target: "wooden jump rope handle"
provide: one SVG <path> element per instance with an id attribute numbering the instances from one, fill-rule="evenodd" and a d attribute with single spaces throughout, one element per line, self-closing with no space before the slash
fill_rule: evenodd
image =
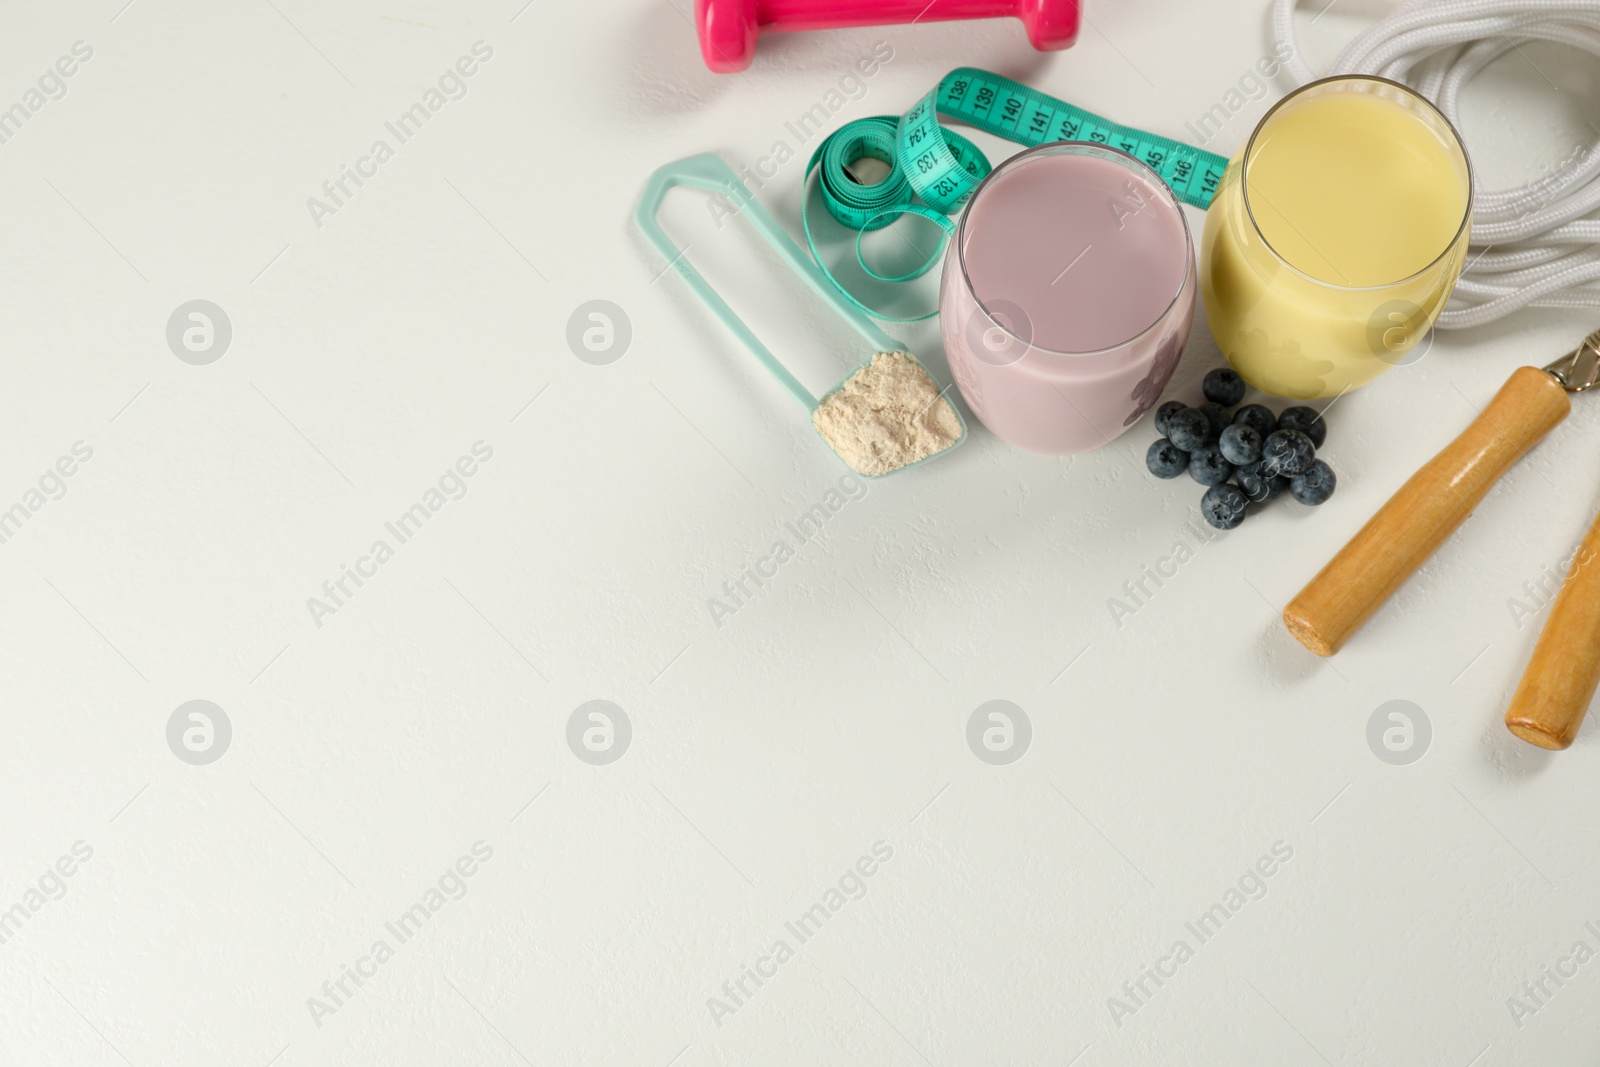
<path id="1" fill-rule="evenodd" d="M 1312 652 L 1329 657 L 1383 604 L 1469 515 L 1503 473 L 1570 413 L 1570 402 L 1564 388 L 1551 373 L 1524 366 L 1515 371 L 1484 410 L 1461 435 L 1413 475 L 1286 607 L 1282 616 L 1289 631 Z M 1594 621 L 1579 632 L 1590 636 L 1590 643 L 1577 658 L 1588 662 L 1588 694 L 1594 690 L 1595 671 L 1600 669 L 1600 644 L 1593 641 L 1600 618 L 1600 584 L 1582 602 Z"/>
<path id="2" fill-rule="evenodd" d="M 1600 516 L 1588 531 L 1564 581 L 1505 716 L 1506 728 L 1522 739 L 1543 748 L 1558 750 L 1568 748 L 1577 734 L 1600 681 L 1600 572 L 1600 567 L 1592 566 L 1600 552 Z"/>

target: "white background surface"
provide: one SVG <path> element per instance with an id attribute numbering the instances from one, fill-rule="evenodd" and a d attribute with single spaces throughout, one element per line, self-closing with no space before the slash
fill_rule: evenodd
<path id="1" fill-rule="evenodd" d="M 1143 473 L 1149 419 L 1100 452 L 1059 460 L 1014 452 L 979 426 L 951 457 L 872 485 L 719 629 L 706 604 L 844 472 L 786 398 L 630 229 L 631 206 L 651 168 L 701 150 L 753 164 L 808 109 L 881 39 L 895 54 L 834 120 L 905 110 L 953 65 L 988 66 L 1127 123 L 1178 137 L 1270 48 L 1264 1 L 1094 3 L 1076 49 L 1038 57 L 1013 21 L 771 37 L 743 77 L 705 72 L 686 15 L 663 2 L 439 5 L 98 0 L 10 7 L 0 39 L 0 105 L 9 105 L 79 39 L 95 54 L 1 151 L 0 506 L 10 506 L 80 439 L 94 455 L 0 550 L 0 909 L 14 905 L 77 840 L 94 854 L 0 949 L 0 1063 L 24 1065 L 641 1064 L 1582 1064 L 1599 1054 L 1600 962 L 1590 962 L 1518 1027 L 1506 1002 L 1600 923 L 1600 745 L 1592 722 L 1569 752 L 1547 755 L 1513 739 L 1499 723 L 1540 621 L 1515 625 L 1506 601 L 1569 553 L 1600 503 L 1600 410 L 1587 398 L 1335 662 L 1316 661 L 1281 630 L 1278 609 L 1395 488 L 1468 421 L 1518 363 L 1546 363 L 1594 324 L 1540 313 L 1439 342 L 1424 360 L 1340 401 L 1328 418 L 1339 493 L 1317 512 L 1284 501 L 1207 545 L 1118 629 L 1106 601 L 1170 550 L 1201 489 Z M 1529 48 L 1469 91 L 1466 137 L 1490 186 L 1533 177 L 1594 138 L 1600 82 L 1571 55 Z M 672 207 L 673 226 L 810 383 L 824 387 L 859 359 L 813 303 L 737 264 L 747 232 L 714 228 L 692 197 Z M 480 39 L 494 58 L 338 211 L 315 225 L 305 204 Z M 314 624 L 306 604 L 481 439 L 494 458 L 336 613 Z M 315 1021 L 307 1005 L 480 839 L 494 857 L 335 1013 Z M 1032 721 L 1032 747 L 1009 767 L 981 763 L 964 740 L 971 711 L 995 698 L 1015 701 Z M 1390 767 L 1367 748 L 1367 719 L 1391 698 L 1425 708 L 1435 735 L 1419 763 Z M 568 315 L 596 297 L 625 308 L 634 334 L 623 359 L 592 367 L 568 351 Z M 167 317 L 196 297 L 226 309 L 234 339 L 216 363 L 189 366 L 165 344 Z M 167 748 L 168 716 L 192 698 L 217 702 L 235 731 L 221 760 L 191 767 Z M 634 736 L 617 763 L 582 763 L 564 740 L 572 710 L 599 697 L 625 708 Z M 1184 929 L 1280 840 L 1293 858 L 1205 945 Z M 784 929 L 881 840 L 894 856 L 803 946 Z M 797 953 L 733 1014 L 715 1020 L 706 1003 L 783 937 Z M 1131 1016 L 1107 1004 L 1182 937 L 1196 953 Z M 1375 15 L 1346 0 L 1305 31 L 1315 67 Z M 1201 318 L 1169 394 L 1196 403 L 1200 375 L 1221 361 Z M 796 231 L 803 158 L 759 190 L 762 201 Z M 1230 154 L 1270 100 L 1252 101 L 1210 146 Z M 902 333 L 946 382 L 936 326 Z"/>

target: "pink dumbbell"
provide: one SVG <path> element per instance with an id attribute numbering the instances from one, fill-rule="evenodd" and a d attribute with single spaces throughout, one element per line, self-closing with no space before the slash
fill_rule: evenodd
<path id="1" fill-rule="evenodd" d="M 696 0 L 698 36 L 703 57 L 710 70 L 721 73 L 741 72 L 750 66 L 759 32 L 791 32 L 850 27 L 1006 17 L 1022 20 L 1032 46 L 1041 51 L 1058 51 L 1073 45 L 1079 30 L 1081 0 L 860 0 Z"/>

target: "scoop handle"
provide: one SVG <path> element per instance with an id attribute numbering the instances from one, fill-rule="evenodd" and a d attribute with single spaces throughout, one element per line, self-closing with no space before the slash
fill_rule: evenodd
<path id="1" fill-rule="evenodd" d="M 680 249 L 660 225 L 657 215 L 667 192 L 680 184 L 722 196 L 733 202 L 736 214 L 749 221 L 764 240 L 811 289 L 824 299 L 841 319 L 868 342 L 874 352 L 904 352 L 905 345 L 886 334 L 843 296 L 822 272 L 748 190 L 725 160 L 713 153 L 704 153 L 663 165 L 650 175 L 635 211 L 636 226 L 722 323 L 735 334 L 787 391 L 809 411 L 816 409 L 818 401 L 724 300 L 686 258 L 688 247 Z"/>
<path id="2" fill-rule="evenodd" d="M 1290 633 L 1317 655 L 1330 656 L 1376 611 L 1465 520 L 1505 471 L 1567 416 L 1571 406 L 1565 390 L 1553 375 L 1532 367 L 1518 367 L 1480 415 L 1452 443 L 1416 472 L 1286 607 L 1282 616 Z"/>
<path id="3" fill-rule="evenodd" d="M 1504 719 L 1508 728 L 1514 735 L 1542 748 L 1558 750 L 1568 748 L 1578 732 L 1600 680 L 1600 568 L 1592 565 L 1600 552 L 1600 516 L 1596 517 L 1575 555 Z"/>
<path id="4" fill-rule="evenodd" d="M 815 409 L 818 401 L 686 259 L 688 248 L 680 249 L 660 225 L 657 216 L 666 193 L 676 186 L 687 186 L 727 197 L 769 243 L 803 274 L 802 266 L 814 268 L 800 253 L 782 230 L 740 182 L 725 160 L 713 153 L 704 153 L 661 166 L 650 177 L 635 211 L 635 224 L 702 301 L 806 410 Z"/>

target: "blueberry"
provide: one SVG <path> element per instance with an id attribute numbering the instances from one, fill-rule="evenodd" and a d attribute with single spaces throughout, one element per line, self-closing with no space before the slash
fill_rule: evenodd
<path id="1" fill-rule="evenodd" d="M 1169 433 L 1168 420 L 1175 414 L 1187 409 L 1187 405 L 1178 400 L 1172 400 L 1161 404 L 1155 417 L 1155 427 L 1158 433 L 1164 436 Z"/>
<path id="2" fill-rule="evenodd" d="M 1307 434 L 1295 429 L 1279 429 L 1268 435 L 1263 443 L 1262 456 L 1268 473 L 1279 475 L 1296 475 L 1307 469 L 1314 460 L 1314 446 Z"/>
<path id="3" fill-rule="evenodd" d="M 1147 451 L 1146 462 L 1151 473 L 1160 478 L 1166 479 L 1175 477 L 1180 474 L 1189 466 L 1190 454 L 1178 448 L 1167 438 L 1160 438 L 1151 444 Z"/>
<path id="4" fill-rule="evenodd" d="M 1317 459 L 1306 470 L 1290 479 L 1289 487 L 1292 494 L 1300 503 L 1313 506 L 1322 504 L 1332 496 L 1337 480 L 1333 471 L 1325 461 Z"/>
<path id="5" fill-rule="evenodd" d="M 1226 530 L 1235 528 L 1244 520 L 1248 501 L 1244 493 L 1235 485 L 1217 484 L 1208 489 L 1202 498 L 1201 510 L 1207 522 L 1217 529 Z"/>
<path id="6" fill-rule="evenodd" d="M 1215 486 L 1227 481 L 1234 474 L 1234 467 L 1223 456 L 1217 445 L 1208 443 L 1190 453 L 1188 470 L 1195 481 L 1203 485 Z"/>
<path id="7" fill-rule="evenodd" d="M 1167 436 L 1175 446 L 1186 452 L 1192 452 L 1209 441 L 1209 421 L 1205 413 L 1197 409 L 1185 409 L 1169 416 L 1167 422 Z"/>
<path id="8" fill-rule="evenodd" d="M 1321 415 L 1312 408 L 1305 406 L 1294 406 L 1285 409 L 1280 415 L 1276 425 L 1277 429 L 1294 429 L 1306 434 L 1318 449 L 1322 446 L 1326 437 L 1326 424 Z"/>
<path id="9" fill-rule="evenodd" d="M 1246 390 L 1245 381 L 1234 371 L 1227 368 L 1218 368 L 1207 373 L 1202 384 L 1204 394 L 1209 400 L 1226 407 L 1232 407 L 1242 400 Z"/>
<path id="10" fill-rule="evenodd" d="M 1195 408 L 1206 416 L 1209 426 L 1209 440 L 1215 442 L 1223 431 L 1231 422 L 1231 415 L 1222 405 L 1212 402 L 1208 402 Z"/>
<path id="11" fill-rule="evenodd" d="M 1250 404 L 1239 408 L 1235 413 L 1233 419 L 1233 423 L 1248 425 L 1255 429 L 1263 439 L 1277 428 L 1277 420 L 1270 409 L 1260 404 Z"/>
<path id="12" fill-rule="evenodd" d="M 1290 480 L 1286 477 L 1267 474 L 1265 461 L 1259 460 L 1253 463 L 1239 467 L 1234 473 L 1234 482 L 1245 494 L 1250 501 L 1256 503 L 1263 503 L 1272 499 L 1288 488 Z"/>
<path id="13" fill-rule="evenodd" d="M 1226 428 L 1222 433 L 1219 440 L 1219 448 L 1225 459 L 1237 466 L 1253 463 L 1261 457 L 1263 436 L 1249 425 L 1236 423 Z"/>

